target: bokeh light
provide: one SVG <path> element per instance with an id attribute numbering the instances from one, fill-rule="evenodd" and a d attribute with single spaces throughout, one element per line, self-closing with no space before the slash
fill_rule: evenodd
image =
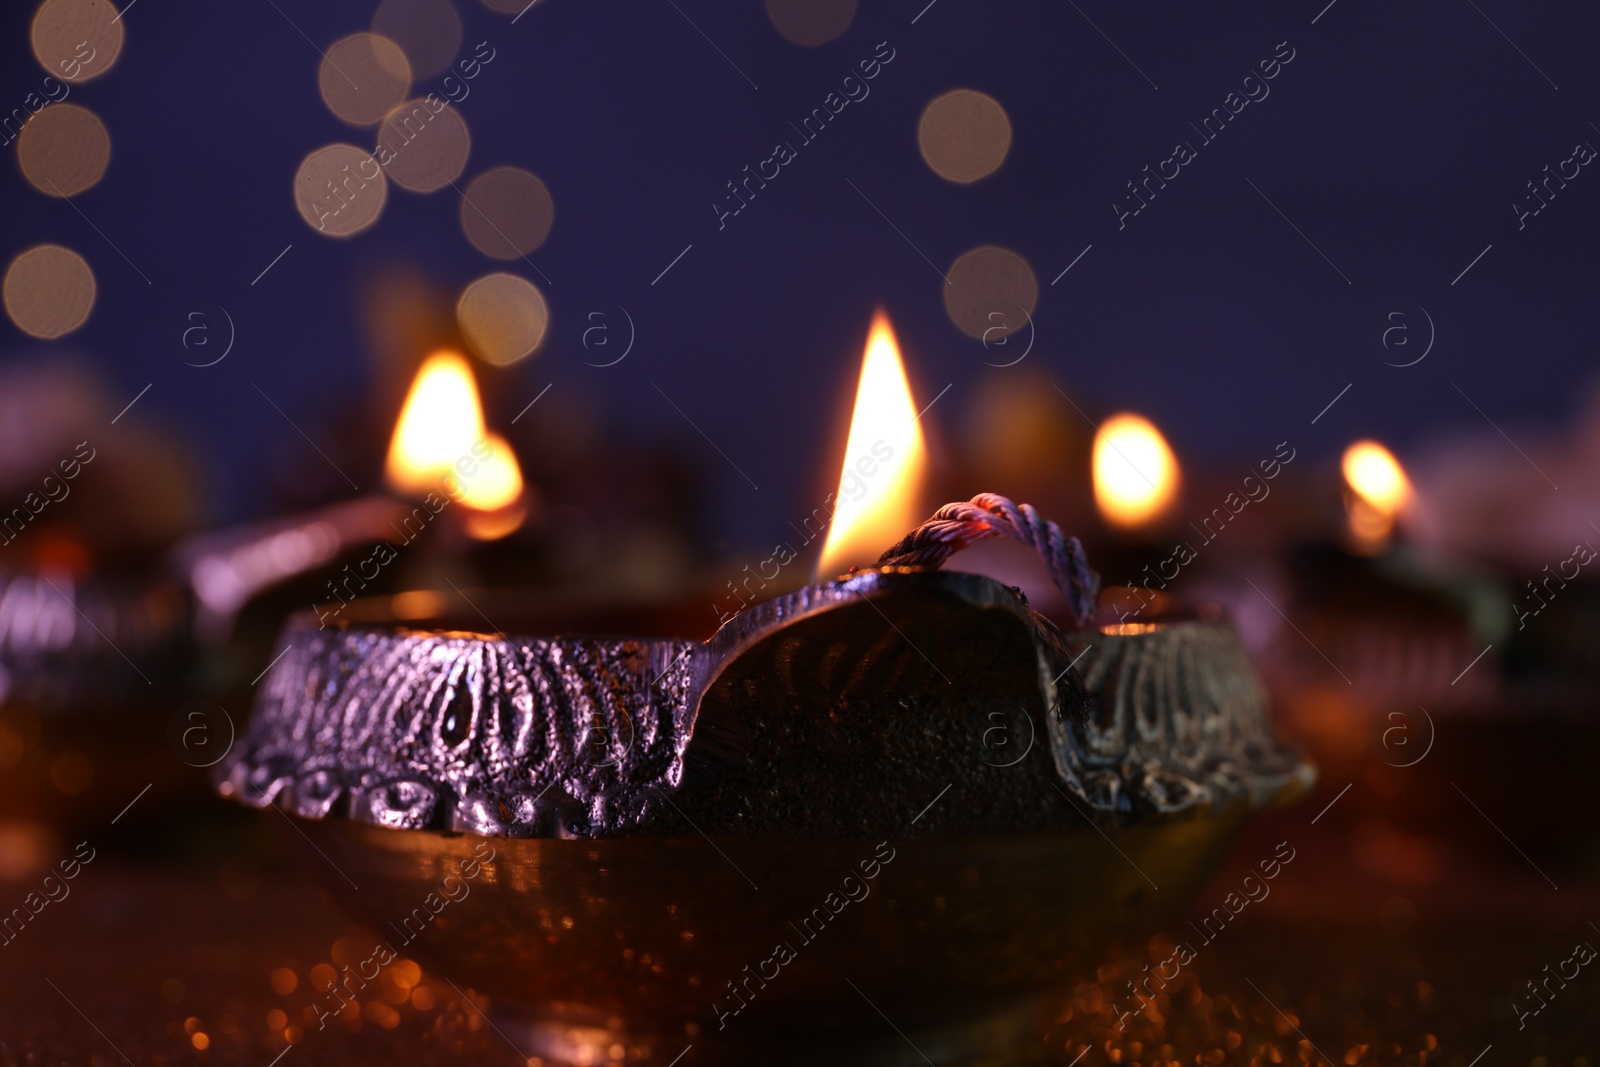
<path id="1" fill-rule="evenodd" d="M 277 967 L 271 974 L 269 980 L 274 991 L 281 996 L 287 996 L 297 988 L 299 981 L 297 974 L 291 967 Z"/>
<path id="2" fill-rule="evenodd" d="M 549 322 L 548 307 L 541 293 L 526 279 L 507 273 L 495 273 L 476 280 L 464 290 L 457 304 L 458 323 L 463 335 L 476 353 L 487 362 L 498 365 L 513 363 L 533 353 L 543 341 Z"/>
<path id="3" fill-rule="evenodd" d="M 466 188 L 460 207 L 460 218 L 463 232 L 476 249 L 494 259 L 511 260 L 532 251 L 544 242 L 553 222 L 554 203 L 545 184 L 535 175 L 518 167 L 500 166 L 480 174 Z"/>
<path id="4" fill-rule="evenodd" d="M 319 92 L 328 109 L 343 121 L 355 126 L 373 126 L 408 95 L 412 82 L 411 66 L 402 48 L 391 39 L 372 33 L 356 33 L 329 45 L 318 71 Z"/>
<path id="5" fill-rule="evenodd" d="M 939 96 L 929 103 L 919 121 L 917 134 L 919 149 L 928 166 L 945 179 L 962 184 L 974 182 L 991 174 L 1004 162 L 1012 141 L 1012 127 L 1004 108 L 989 95 L 969 89 L 956 89 Z"/>
<path id="6" fill-rule="evenodd" d="M 371 25 L 373 31 L 397 43 L 408 57 L 413 75 L 419 79 L 429 78 L 444 72 L 453 63 L 460 48 L 463 31 L 460 16 L 448 0 L 384 0 L 376 10 Z"/>
<path id="7" fill-rule="evenodd" d="M 948 283 L 943 289 L 945 308 L 953 323 L 970 337 L 991 342 L 1023 328 L 1037 306 L 1038 284 L 1032 269 L 1022 257 L 1012 251 L 995 246 L 980 246 L 959 256 L 947 272 Z"/>
<path id="8" fill-rule="evenodd" d="M 435 109 L 420 97 L 404 102 L 389 113 L 377 131 L 377 157 L 391 181 L 410 191 L 426 193 L 435 191 L 455 181 L 464 171 L 470 147 L 470 135 L 457 107 L 445 105 Z"/>
<path id="9" fill-rule="evenodd" d="M 105 125 L 92 111 L 73 103 L 60 103 L 43 109 L 25 126 L 17 140 L 18 164 L 26 180 L 41 192 L 51 196 L 71 197 L 92 187 L 103 177 L 110 158 L 110 138 Z"/>
<path id="10" fill-rule="evenodd" d="M 370 153 L 350 144 L 334 144 L 313 151 L 301 162 L 294 179 L 294 198 L 300 215 L 312 229 L 330 237 L 347 237 L 365 230 L 377 221 L 386 202 L 387 186 L 383 170 Z"/>
<path id="11" fill-rule="evenodd" d="M 15 258 L 7 269 L 3 283 L 3 300 L 7 315 L 20 330 L 34 337 L 49 340 L 63 336 L 83 325 L 92 310 L 96 296 L 96 285 L 93 273 L 84 258 L 67 248 L 46 244 L 28 249 Z"/>
<path id="12" fill-rule="evenodd" d="M 804 46 L 818 46 L 839 37 L 851 26 L 856 13 L 858 0 L 766 0 L 765 5 L 768 16 L 776 30 L 790 42 Z"/>
<path id="13" fill-rule="evenodd" d="M 31 29 L 32 47 L 36 59 L 50 75 L 72 83 L 86 82 L 108 72 L 117 60 L 124 42 L 124 28 L 118 12 L 111 0 L 45 0 L 36 13 Z"/>

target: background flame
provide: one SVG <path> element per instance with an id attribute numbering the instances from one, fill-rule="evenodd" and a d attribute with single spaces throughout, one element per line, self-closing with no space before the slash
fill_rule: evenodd
<path id="1" fill-rule="evenodd" d="M 488 434 L 474 377 L 465 359 L 452 352 L 438 352 L 428 358 L 420 368 L 405 401 L 392 436 L 386 463 L 386 480 L 396 492 L 415 496 L 444 490 L 465 507 L 485 513 L 513 507 L 523 495 L 523 480 L 512 448 L 503 437 Z M 496 525 L 508 534 L 520 522 L 520 516 L 515 523 Z"/>
<path id="2" fill-rule="evenodd" d="M 1412 492 L 1409 480 L 1397 459 L 1382 445 L 1370 439 L 1352 443 L 1344 452 L 1341 465 L 1344 478 L 1350 492 L 1348 503 L 1350 531 L 1360 546 L 1370 549 L 1380 548 L 1393 529 L 1397 517 L 1411 499 Z"/>
<path id="3" fill-rule="evenodd" d="M 1347 484 L 1354 494 L 1376 510 L 1392 516 L 1402 508 L 1410 498 L 1411 490 L 1408 478 L 1398 461 L 1383 445 L 1371 440 L 1362 440 L 1346 448 L 1342 461 L 1342 471 Z"/>
<path id="4" fill-rule="evenodd" d="M 1130 529 L 1146 525 L 1161 516 L 1175 500 L 1179 483 L 1179 469 L 1174 455 L 1158 428 L 1138 415 L 1124 413 L 1112 417 L 1101 426 L 1094 443 L 1092 463 L 1095 500 L 1104 518 L 1114 526 Z"/>
<path id="5" fill-rule="evenodd" d="M 469 364 L 460 356 L 451 352 L 438 352 L 428 358 L 419 369 L 401 411 L 389 446 L 385 474 L 391 488 L 401 493 L 418 494 L 439 489 L 440 478 L 452 471 L 458 458 L 470 454 L 471 446 L 485 436 L 485 425 L 478 392 Z"/>
<path id="6" fill-rule="evenodd" d="M 484 511 L 492 511 L 510 506 L 521 498 L 523 485 L 520 470 L 510 445 L 504 438 L 496 434 L 489 434 L 485 441 L 491 451 L 489 457 L 477 463 L 477 470 L 469 476 L 461 478 L 463 493 L 460 502 L 468 507 Z"/>
<path id="7" fill-rule="evenodd" d="M 880 310 L 875 316 L 867 342 L 830 527 L 817 568 L 818 575 L 840 573 L 852 565 L 870 565 L 885 550 L 922 521 L 919 496 L 926 455 L 923 437 L 901 357 L 888 317 Z"/>

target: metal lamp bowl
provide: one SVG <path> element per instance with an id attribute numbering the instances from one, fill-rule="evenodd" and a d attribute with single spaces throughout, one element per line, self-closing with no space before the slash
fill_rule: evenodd
<path id="1" fill-rule="evenodd" d="M 1084 973 L 1110 942 L 1150 936 L 1214 868 L 1249 811 L 1304 794 L 1314 772 L 1269 734 L 1261 691 L 1234 633 L 1224 624 L 1189 620 L 1065 633 L 1029 609 L 1016 591 L 974 574 L 880 567 L 772 599 L 729 622 L 706 644 L 672 638 L 516 637 L 395 621 L 391 604 L 366 605 L 364 618 L 320 631 L 311 617 L 291 621 L 247 735 L 220 769 L 221 793 L 297 817 L 311 870 L 392 949 L 491 996 L 500 1026 L 526 1054 L 566 1063 L 645 1062 L 772 1062 L 1004 1062 L 1036 1045 L 1041 996 Z"/>

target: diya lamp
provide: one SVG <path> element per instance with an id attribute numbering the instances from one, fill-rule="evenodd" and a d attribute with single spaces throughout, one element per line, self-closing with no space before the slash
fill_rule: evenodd
<path id="1" fill-rule="evenodd" d="M 1282 716 L 1283 729 L 1313 755 L 1334 792 L 1348 782 L 1360 783 L 1323 824 L 1348 850 L 1344 859 L 1396 893 L 1424 892 L 1447 871 L 1457 875 L 1497 864 L 1488 842 L 1464 844 L 1440 828 L 1454 823 L 1465 808 L 1461 788 L 1499 820 L 1530 811 L 1540 801 L 1506 796 L 1526 776 L 1512 771 L 1534 751 L 1545 769 L 1555 765 L 1545 747 L 1526 745 L 1527 722 L 1510 707 L 1499 670 L 1504 630 L 1493 607 L 1503 596 L 1496 582 L 1462 562 L 1415 546 L 1408 531 L 1428 504 L 1395 454 L 1375 440 L 1353 442 L 1341 456 L 1342 504 L 1338 531 L 1301 544 L 1289 552 L 1280 582 L 1245 594 L 1271 598 L 1278 625 L 1258 655 Z M 1516 832 L 1519 841 L 1532 842 L 1538 834 L 1523 821 Z M 1526 775 L 1545 773 L 1529 765 Z"/>
<path id="2" fill-rule="evenodd" d="M 1494 627 L 1458 659 L 1458 674 L 1492 642 L 1493 646 L 1462 678 L 1458 690 L 1487 666 L 1493 680 L 1492 699 L 1480 699 L 1437 718 L 1440 743 L 1426 760 L 1405 772 L 1415 784 L 1400 804 L 1386 796 L 1397 817 L 1426 818 L 1434 796 L 1450 796 L 1461 788 L 1558 883 L 1593 870 L 1600 857 L 1600 832 L 1585 820 L 1551 819 L 1550 812 L 1585 809 L 1593 754 L 1600 745 L 1600 718 L 1594 714 L 1600 685 L 1600 582 L 1594 575 L 1600 536 L 1590 523 L 1600 522 L 1600 407 L 1592 398 L 1572 428 L 1540 435 L 1507 426 L 1519 445 L 1511 448 L 1496 429 L 1437 443 L 1413 463 L 1414 502 L 1401 514 L 1400 530 L 1415 555 L 1458 586 L 1477 590 L 1475 617 L 1485 616 Z M 1468 837 L 1456 842 L 1455 878 L 1471 867 L 1490 871 L 1503 856 L 1494 848 L 1504 840 Z M 1427 722 L 1413 705 L 1412 732 L 1426 734 Z M 1432 812 L 1440 823 L 1458 812 Z"/>
<path id="3" fill-rule="evenodd" d="M 1519 449 L 1510 449 L 1498 434 L 1453 441 L 1425 456 L 1417 474 L 1430 505 L 1414 524 L 1416 540 L 1436 554 L 1479 561 L 1501 574 L 1508 591 L 1496 608 L 1509 627 L 1503 646 L 1507 683 L 1518 690 L 1520 699 L 1537 701 L 1553 712 L 1587 716 L 1600 689 L 1600 509 L 1600 390 L 1592 389 L 1573 426 L 1559 431 L 1515 430 Z"/>
<path id="4" fill-rule="evenodd" d="M 1361 439 L 1345 449 L 1340 466 L 1344 507 L 1339 537 L 1308 542 L 1291 551 L 1286 600 L 1280 606 L 1299 630 L 1280 628 L 1271 647 L 1270 679 L 1285 690 L 1332 692 L 1373 714 L 1425 705 L 1432 709 L 1471 706 L 1489 699 L 1497 688 L 1497 657 L 1491 650 L 1472 672 L 1462 671 L 1504 633 L 1483 608 L 1497 593 L 1465 566 L 1416 551 L 1404 535 L 1407 517 L 1420 505 L 1408 475 L 1394 454 L 1378 442 Z"/>
<path id="5" fill-rule="evenodd" d="M 32 564 L 0 575 L 0 864 L 18 870 L 8 857 L 16 842 L 70 838 L 84 827 L 103 825 L 107 814 L 150 787 L 146 811 L 183 793 L 186 775 L 163 743 L 162 725 L 185 663 L 187 603 L 177 584 L 95 572 L 79 554 L 53 550 L 39 545 Z M 55 855 L 59 840 L 25 851 L 40 857 Z"/>
<path id="6" fill-rule="evenodd" d="M 488 430 L 472 369 L 461 356 L 444 349 L 425 359 L 415 375 L 392 431 L 383 471 L 386 490 L 281 517 L 188 538 L 172 555 L 172 567 L 193 592 L 195 637 L 207 650 L 205 684 L 214 692 L 238 687 L 259 669 L 259 655 L 271 640 L 284 615 L 307 603 L 320 603 L 319 616 L 331 620 L 356 598 L 403 589 L 432 589 L 475 584 L 470 557 L 481 546 L 515 532 L 534 508 L 535 494 L 524 484 L 514 451 L 503 437 Z M 235 628 L 246 605 L 254 605 L 246 633 Z M 272 630 L 257 635 L 264 621 Z"/>
<path id="7" fill-rule="evenodd" d="M 692 1047 L 694 1062 L 889 1062 L 907 1051 L 883 1017 L 946 1063 L 1036 1040 L 1049 990 L 1089 966 L 1111 938 L 1143 938 L 1207 876 L 1250 811 L 1304 794 L 1314 771 L 1270 735 L 1263 694 L 1237 638 L 1224 623 L 1153 615 L 1135 627 L 1098 624 L 1098 581 L 1077 541 L 1028 507 L 989 493 L 943 507 L 891 545 L 881 533 L 914 496 L 918 440 L 902 431 L 900 415 L 915 414 L 887 328 L 867 348 L 852 435 L 868 446 L 897 433 L 887 473 L 835 517 L 829 568 L 870 550 L 878 563 L 749 605 L 705 641 L 659 629 L 659 619 L 542 614 L 500 590 L 436 599 L 434 618 L 402 617 L 400 598 L 356 601 L 329 627 L 306 612 L 287 623 L 248 731 L 219 768 L 218 791 L 253 807 L 278 806 L 299 832 L 285 834 L 336 897 L 375 929 L 378 944 L 491 996 L 497 1025 L 523 1054 L 556 1063 L 671 1063 Z M 1020 592 L 983 576 L 939 569 L 967 544 L 1004 535 L 1036 550 L 1068 608 L 1062 626 L 1031 609 Z M 328 990 L 330 1013 L 360 994 L 360 977 Z M 507 625 L 503 632 L 484 632 L 477 606 Z"/>
<path id="8" fill-rule="evenodd" d="M 441 589 L 454 582 L 475 584 L 466 558 L 475 545 L 500 540 L 520 528 L 536 503 L 531 488 L 525 486 L 514 451 L 504 436 L 488 431 L 474 374 L 465 357 L 443 349 L 430 355 L 419 367 L 396 420 L 384 462 L 385 495 L 373 498 L 372 511 L 389 512 L 359 558 L 346 563 L 326 580 L 315 597 L 327 605 L 318 612 L 326 623 L 354 599 L 396 589 Z"/>
<path id="9" fill-rule="evenodd" d="M 6 368 L 0 376 L 0 495 L 0 702 L 19 701 L 58 711 L 84 711 L 96 704 L 151 698 L 155 682 L 165 681 L 175 648 L 181 644 L 183 608 L 181 589 L 155 572 L 162 546 L 185 534 L 199 507 L 179 447 L 131 418 L 116 428 L 117 446 L 109 448 L 104 432 L 116 411 L 98 375 L 69 361 L 59 365 Z"/>
<path id="10" fill-rule="evenodd" d="M 448 583 L 439 561 L 515 530 L 532 506 L 510 446 L 487 430 L 470 370 L 459 357 L 441 353 L 424 364 L 397 425 L 387 467 L 391 493 L 367 495 L 292 516 L 187 536 L 165 554 L 155 545 L 157 529 L 171 538 L 169 515 L 125 515 L 121 524 L 135 531 L 116 539 L 118 505 L 186 512 L 171 502 L 169 483 L 184 484 L 157 462 L 168 457 L 125 422 L 115 449 L 98 436 L 102 405 L 92 381 L 80 375 L 17 382 L 4 407 L 7 432 L 37 439 L 27 420 L 83 410 L 85 442 L 54 467 L 22 510 L 1 535 L 10 563 L 0 570 L 0 819 L 64 827 L 103 816 L 153 782 L 139 813 L 159 811 L 199 782 L 185 766 L 208 766 L 221 752 L 196 751 L 166 728 L 196 692 L 239 705 L 289 602 L 349 599 L 394 577 L 380 573 L 401 547 L 417 540 L 406 580 Z M 250 605 L 273 626 L 257 644 L 235 624 Z M 115 485 L 135 471 L 149 492 L 123 500 Z M 119 470 L 109 489 L 101 472 L 109 463 Z M 314 593 L 294 592 L 310 582 L 323 586 Z"/>
<path id="11" fill-rule="evenodd" d="M 159 545 L 182 533 L 197 509 L 179 448 L 131 418 L 117 426 L 117 447 L 108 447 L 105 431 L 117 409 L 96 376 L 85 368 L 55 362 L 0 371 L 0 495 L 0 778 L 0 868 L 24 873 L 35 860 L 46 863 L 83 826 L 104 824 L 105 817 L 150 785 L 151 801 L 171 797 L 183 770 L 162 745 L 161 723 L 185 666 L 187 603 L 182 586 L 159 573 Z"/>

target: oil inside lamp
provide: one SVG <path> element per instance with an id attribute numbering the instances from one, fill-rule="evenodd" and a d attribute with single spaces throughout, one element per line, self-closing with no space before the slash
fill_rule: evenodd
<path id="1" fill-rule="evenodd" d="M 502 436 L 488 433 L 476 384 L 470 367 L 460 355 L 445 351 L 430 356 L 419 370 L 403 406 L 390 443 L 385 469 L 386 481 L 395 492 L 414 497 L 443 489 L 467 511 L 462 527 L 477 540 L 493 540 L 508 535 L 520 526 L 526 515 L 522 477 L 510 445 Z"/>
<path id="2" fill-rule="evenodd" d="M 856 398 L 829 530 L 817 568 L 818 576 L 842 572 L 851 566 L 872 564 L 883 550 L 922 519 L 919 499 L 926 454 L 918 417 L 896 340 L 886 314 L 880 310 L 874 318 L 863 358 Z"/>
<path id="3" fill-rule="evenodd" d="M 1363 554 L 1376 554 L 1387 545 L 1399 514 L 1411 500 L 1412 492 L 1408 478 L 1398 461 L 1383 445 L 1371 440 L 1363 440 L 1350 445 L 1343 454 L 1342 471 L 1347 487 L 1346 502 L 1350 535 L 1356 549 Z"/>
<path id="4" fill-rule="evenodd" d="M 1131 532 L 1147 528 L 1165 515 L 1175 501 L 1180 480 L 1178 464 L 1172 451 L 1158 429 L 1147 420 L 1137 415 L 1125 413 L 1114 416 L 1103 423 L 1095 440 L 1092 459 L 1094 494 L 1101 515 L 1112 527 Z"/>

